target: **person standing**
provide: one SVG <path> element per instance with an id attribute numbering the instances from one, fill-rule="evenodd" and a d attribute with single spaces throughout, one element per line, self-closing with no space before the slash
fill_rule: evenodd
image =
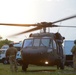
<path id="1" fill-rule="evenodd" d="M 17 72 L 18 68 L 17 69 L 17 64 L 16 59 L 17 49 L 13 47 L 13 46 L 12 42 L 10 45 L 9 43 L 9 47 L 6 52 L 6 58 L 9 58 L 10 68 L 12 72 Z"/>
<path id="2" fill-rule="evenodd" d="M 71 50 L 71 51 L 73 55 L 73 67 L 75 72 L 76 70 L 76 41 L 75 39 L 74 44 L 75 44 Z"/>
<path id="3" fill-rule="evenodd" d="M 57 69 L 59 69 L 59 68 L 63 70 L 64 68 L 64 57 L 63 48 L 63 44 L 62 46 L 63 40 L 66 38 L 64 37 L 58 32 L 54 34 L 56 35 L 54 37 L 56 42 L 57 48 L 57 53 L 59 58 L 57 59 L 60 59 L 60 64 L 57 65 Z"/>

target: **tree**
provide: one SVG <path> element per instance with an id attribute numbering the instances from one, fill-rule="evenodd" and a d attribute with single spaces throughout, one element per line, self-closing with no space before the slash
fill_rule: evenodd
<path id="1" fill-rule="evenodd" d="M 0 49 L 3 45 L 7 44 L 7 45 L 12 42 L 13 42 L 13 41 L 6 39 L 4 40 L 0 40 Z"/>

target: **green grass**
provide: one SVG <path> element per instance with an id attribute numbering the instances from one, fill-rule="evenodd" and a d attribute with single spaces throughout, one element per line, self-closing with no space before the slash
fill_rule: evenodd
<path id="1" fill-rule="evenodd" d="M 64 70 L 58 70 L 55 68 L 57 67 L 53 67 L 49 66 L 50 67 L 37 66 L 29 65 L 28 70 L 27 68 L 27 72 L 22 72 L 21 66 L 18 66 L 18 72 L 16 73 L 12 73 L 10 70 L 10 65 L 9 64 L 7 65 L 3 65 L 1 62 L 0 65 L 0 75 L 76 75 L 76 74 L 73 70 L 73 68 L 67 67 L 66 66 Z M 51 72 L 49 71 L 42 71 L 44 70 L 56 70 L 56 71 Z M 41 71 L 38 71 L 39 70 Z"/>

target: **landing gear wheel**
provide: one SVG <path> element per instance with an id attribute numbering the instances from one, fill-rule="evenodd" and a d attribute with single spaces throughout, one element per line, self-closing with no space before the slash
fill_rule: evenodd
<path id="1" fill-rule="evenodd" d="M 24 65 L 23 63 L 22 68 L 23 69 L 21 70 L 26 71 L 28 67 L 28 65 Z"/>
<path id="2" fill-rule="evenodd" d="M 65 70 L 64 69 L 64 62 L 62 60 L 58 60 L 57 69 Z"/>
<path id="3" fill-rule="evenodd" d="M 63 70 L 64 70 L 64 63 L 62 61 L 60 64 L 60 69 Z"/>
<path id="4" fill-rule="evenodd" d="M 60 64 L 60 69 L 63 70 L 64 70 L 64 63 L 61 59 Z"/>

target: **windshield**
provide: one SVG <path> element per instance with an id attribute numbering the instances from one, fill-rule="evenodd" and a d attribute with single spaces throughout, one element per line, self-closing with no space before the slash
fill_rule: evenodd
<path id="1" fill-rule="evenodd" d="M 24 41 L 23 48 L 27 47 L 28 45 L 30 47 L 35 46 L 40 47 L 41 46 L 50 47 L 51 49 L 52 45 L 52 40 L 49 38 L 34 38 L 32 39 L 25 39 Z"/>
<path id="2" fill-rule="evenodd" d="M 39 46 L 40 44 L 40 39 L 34 39 L 33 47 L 34 46 Z"/>
<path id="3" fill-rule="evenodd" d="M 8 45 L 4 45 L 4 47 L 3 45 L 1 49 L 8 49 L 10 47 Z"/>
<path id="4" fill-rule="evenodd" d="M 51 40 L 47 38 L 43 38 L 42 40 L 41 38 L 41 46 L 43 46 L 43 45 L 47 47 L 49 46 L 50 41 Z"/>
<path id="5" fill-rule="evenodd" d="M 33 39 L 27 39 L 25 40 L 24 41 L 23 48 L 24 48 L 28 46 L 32 46 Z"/>

